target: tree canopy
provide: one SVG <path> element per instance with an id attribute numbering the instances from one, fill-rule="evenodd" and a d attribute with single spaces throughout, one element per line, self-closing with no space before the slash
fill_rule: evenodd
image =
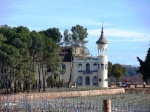
<path id="1" fill-rule="evenodd" d="M 52 39 L 54 42 L 59 43 L 61 40 L 62 36 L 59 30 L 60 29 L 53 27 L 55 28 L 50 28 L 46 30 L 40 31 L 39 33 L 43 34 L 48 37 Z"/>
<path id="2" fill-rule="evenodd" d="M 111 71 L 112 73 L 112 68 L 113 64 L 110 62 L 108 62 L 108 76 L 111 76 L 112 75 Z"/>
<path id="3" fill-rule="evenodd" d="M 110 62 L 108 62 L 108 76 L 113 76 L 119 81 L 120 78 L 125 74 L 126 70 L 121 64 L 113 64 Z"/>
<path id="4" fill-rule="evenodd" d="M 77 26 L 73 26 L 71 29 L 72 33 L 72 39 L 74 44 L 78 43 L 78 44 L 83 45 L 88 42 L 85 40 L 87 38 L 88 32 L 87 34 L 87 29 L 82 26 L 78 25 L 75 25 Z"/>
<path id="5" fill-rule="evenodd" d="M 7 25 L 2 25 L 4 26 L 0 26 L 0 62 L 1 60 L 0 67 L 0 78 L 3 80 L 0 80 L 0 88 L 6 88 L 7 90 L 12 88 L 12 83 L 14 83 L 14 92 L 21 91 L 29 91 L 29 87 L 34 86 L 35 86 L 35 76 L 34 76 L 36 69 L 35 65 L 36 66 L 38 67 L 38 71 L 42 69 L 47 66 L 49 66 L 53 67 L 53 70 L 57 70 L 60 68 L 61 60 L 60 56 L 59 55 L 59 45 L 57 44 L 60 40 L 61 39 L 61 35 L 58 28 L 50 28 L 46 30 L 38 32 L 36 31 L 30 31 L 27 27 L 21 26 L 15 27 L 11 27 Z M 38 72 L 39 74 L 39 85 L 41 81 L 42 80 L 45 82 L 45 73 Z M 17 84 L 18 84 L 22 83 L 23 87 L 22 89 L 20 85 L 19 88 Z M 41 74 L 44 78 L 42 79 L 41 78 Z M 44 83 L 43 86 L 44 88 Z M 39 87 L 41 86 L 40 84 Z"/>
<path id="6" fill-rule="evenodd" d="M 147 54 L 145 60 L 146 61 L 141 60 L 138 56 L 137 59 L 139 61 L 140 65 L 139 70 L 136 72 L 140 72 L 142 74 L 143 78 L 144 81 L 147 82 L 148 82 L 148 81 L 150 78 L 150 47 L 147 52 Z"/>

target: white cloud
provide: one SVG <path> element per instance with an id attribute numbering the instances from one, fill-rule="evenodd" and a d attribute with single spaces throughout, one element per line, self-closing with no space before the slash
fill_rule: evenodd
<path id="1" fill-rule="evenodd" d="M 111 37 L 116 37 L 119 38 L 117 37 L 121 38 L 117 41 L 150 41 L 150 34 L 146 33 L 131 31 L 126 30 L 111 28 L 113 29 L 107 28 L 109 29 L 104 29 L 104 35 L 108 37 L 108 36 Z M 88 34 L 91 36 L 100 36 L 101 33 L 101 29 L 94 29 L 92 30 L 88 30 Z M 115 40 L 116 42 L 116 39 Z"/>

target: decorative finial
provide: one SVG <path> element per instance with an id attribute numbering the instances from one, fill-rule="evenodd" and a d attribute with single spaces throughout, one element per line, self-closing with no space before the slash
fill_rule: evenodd
<path id="1" fill-rule="evenodd" d="M 102 29 L 103 27 L 103 16 L 102 18 Z"/>
<path id="2" fill-rule="evenodd" d="M 102 18 L 102 34 L 103 32 L 103 16 Z"/>

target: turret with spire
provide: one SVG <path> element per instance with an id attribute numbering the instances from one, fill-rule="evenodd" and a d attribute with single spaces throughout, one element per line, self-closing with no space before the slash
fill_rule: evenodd
<path id="1" fill-rule="evenodd" d="M 108 42 L 104 36 L 103 27 L 102 25 L 101 36 L 100 37 L 96 42 L 96 43 L 98 47 L 98 55 L 103 56 L 105 55 L 105 52 L 107 52 L 107 48 Z"/>
<path id="2" fill-rule="evenodd" d="M 108 42 L 104 36 L 103 26 L 102 24 L 102 28 L 100 37 L 96 42 L 96 43 L 98 47 L 98 58 L 97 56 L 98 60 L 98 66 L 99 64 L 98 73 L 98 86 L 101 87 L 108 87 L 108 59 L 106 55 L 107 51 Z"/>

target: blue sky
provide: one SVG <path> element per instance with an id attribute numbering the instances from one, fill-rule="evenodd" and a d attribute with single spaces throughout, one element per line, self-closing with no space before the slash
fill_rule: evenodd
<path id="1" fill-rule="evenodd" d="M 144 60 L 150 43 L 150 0 L 93 0 L 95 1 L 89 0 L 0 0 L 0 25 L 6 24 L 10 26 L 20 26 L 20 25 L 28 27 L 30 30 L 34 30 L 38 31 L 43 30 L 54 27 L 58 28 L 62 33 L 66 29 L 70 30 L 72 26 L 79 24 L 88 29 L 88 36 L 87 40 L 89 41 L 86 46 L 89 48 L 90 52 L 93 56 L 97 56 L 97 47 L 95 42 L 97 41 L 99 37 L 101 32 L 102 22 L 102 18 L 103 16 L 104 28 L 104 34 L 109 42 L 108 51 L 109 62 L 110 60 L 113 64 L 117 63 L 129 65 L 140 65 L 137 61 L 136 56 L 138 56 Z"/>

